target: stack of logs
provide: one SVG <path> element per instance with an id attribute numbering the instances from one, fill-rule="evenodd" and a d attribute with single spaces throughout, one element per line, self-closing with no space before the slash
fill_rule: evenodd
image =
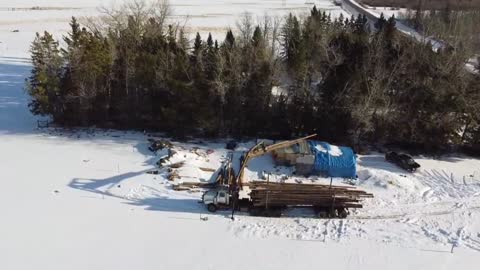
<path id="1" fill-rule="evenodd" d="M 362 208 L 361 201 L 365 198 L 372 198 L 373 194 L 347 186 L 338 186 L 311 184 L 276 183 L 261 181 L 255 181 L 248 184 L 251 190 L 250 196 L 254 206 L 310 206 L 325 207 Z"/>

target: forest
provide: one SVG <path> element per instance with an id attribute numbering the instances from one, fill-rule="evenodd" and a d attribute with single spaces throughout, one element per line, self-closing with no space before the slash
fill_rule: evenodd
<path id="1" fill-rule="evenodd" d="M 154 7 L 132 5 L 106 14 L 101 22 L 81 24 L 72 17 L 70 33 L 63 37 L 62 45 L 48 32 L 38 33 L 31 46 L 32 72 L 26 83 L 26 90 L 31 97 L 30 109 L 33 114 L 49 116 L 56 125 L 64 127 L 91 127 L 161 131 L 179 138 L 191 136 L 244 138 L 249 137 L 265 137 L 284 139 L 315 133 L 323 140 L 351 146 L 359 151 L 366 146 L 384 146 L 391 145 L 423 151 L 441 151 L 459 148 L 480 151 L 480 75 L 466 69 L 465 64 L 471 56 L 462 46 L 433 51 L 432 45 L 414 41 L 397 31 L 395 19 L 382 17 L 372 26 L 365 17 L 335 18 L 314 7 L 307 16 L 299 17 L 291 14 L 281 19 L 268 17 L 256 20 L 247 13 L 238 23 L 237 28 L 227 31 L 222 41 L 198 34 L 192 42 L 182 25 L 168 20 L 168 3 Z"/>

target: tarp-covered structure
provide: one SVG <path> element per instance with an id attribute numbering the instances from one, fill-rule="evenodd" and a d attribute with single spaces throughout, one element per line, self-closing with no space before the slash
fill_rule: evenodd
<path id="1" fill-rule="evenodd" d="M 326 142 L 314 141 L 308 141 L 311 149 L 315 156 L 315 159 L 313 169 L 313 173 L 317 173 L 324 174 L 328 176 L 333 177 L 356 178 L 356 156 L 351 148 L 347 147 L 338 146 L 332 145 Z"/>
<path id="2" fill-rule="evenodd" d="M 274 151 L 273 155 L 276 162 L 279 165 L 295 166 L 297 174 L 305 175 L 318 174 L 331 177 L 356 178 L 356 157 L 352 149 L 348 147 L 341 147 L 330 144 L 326 142 L 316 141 L 304 141 L 294 145 Z"/>

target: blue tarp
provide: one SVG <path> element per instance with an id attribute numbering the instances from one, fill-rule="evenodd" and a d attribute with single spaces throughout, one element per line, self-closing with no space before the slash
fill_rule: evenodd
<path id="1" fill-rule="evenodd" d="M 347 147 L 343 147 L 333 146 L 325 142 L 317 141 L 309 141 L 311 149 L 315 156 L 314 168 L 313 169 L 315 173 L 325 174 L 328 176 L 333 177 L 356 178 L 356 156 L 351 148 Z"/>

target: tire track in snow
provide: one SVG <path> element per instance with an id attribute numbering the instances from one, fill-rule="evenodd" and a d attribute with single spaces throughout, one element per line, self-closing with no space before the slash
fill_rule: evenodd
<path id="1" fill-rule="evenodd" d="M 357 216 L 351 217 L 348 219 L 355 219 L 359 220 L 368 219 L 380 219 L 384 220 L 389 219 L 395 219 L 408 217 L 421 216 L 439 216 L 451 214 L 466 210 L 470 210 L 475 212 L 480 211 L 480 206 L 474 206 L 472 207 L 468 207 L 460 209 L 461 208 L 454 208 L 450 210 L 428 211 L 430 212 L 419 212 L 417 211 L 413 213 L 405 213 L 388 215 L 366 216 Z"/>

